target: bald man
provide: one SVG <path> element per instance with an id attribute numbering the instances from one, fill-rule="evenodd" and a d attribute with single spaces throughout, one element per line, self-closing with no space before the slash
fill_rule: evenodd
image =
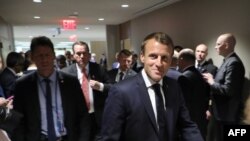
<path id="1" fill-rule="evenodd" d="M 205 73 L 206 72 L 211 73 L 214 77 L 217 71 L 217 67 L 213 65 L 213 64 L 206 60 L 206 58 L 208 54 L 208 47 L 204 44 L 199 44 L 196 48 L 195 53 L 196 61 L 195 66 L 201 73 Z"/>
<path id="2" fill-rule="evenodd" d="M 212 115 L 211 122 L 215 125 L 211 129 L 214 133 L 213 138 L 208 140 L 223 140 L 223 126 L 226 125 L 238 124 L 241 117 L 241 113 L 243 108 L 241 104 L 241 100 L 244 80 L 245 70 L 244 66 L 241 60 L 238 55 L 234 52 L 236 41 L 235 37 L 231 33 L 227 33 L 219 36 L 216 42 L 215 48 L 219 55 L 223 56 L 224 60 L 214 79 L 211 73 L 206 73 L 203 74 L 204 79 L 209 83 L 212 96 Z"/>

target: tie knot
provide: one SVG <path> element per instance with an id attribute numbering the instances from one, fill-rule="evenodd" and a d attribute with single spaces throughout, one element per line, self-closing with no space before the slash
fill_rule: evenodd
<path id="1" fill-rule="evenodd" d="M 50 83 L 51 80 L 49 78 L 45 78 L 44 81 L 44 82 L 49 83 Z"/>
<path id="2" fill-rule="evenodd" d="M 86 68 L 84 66 L 82 69 L 82 72 L 86 73 Z"/>
<path id="3" fill-rule="evenodd" d="M 160 90 L 160 84 L 158 83 L 156 83 L 152 85 L 152 88 L 155 90 Z"/>

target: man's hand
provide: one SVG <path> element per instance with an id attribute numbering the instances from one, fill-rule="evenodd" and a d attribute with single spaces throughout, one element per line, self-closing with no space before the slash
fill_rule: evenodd
<path id="1" fill-rule="evenodd" d="M 101 86 L 100 82 L 94 80 L 90 80 L 89 82 L 92 89 L 100 91 L 100 84 Z"/>
<path id="2" fill-rule="evenodd" d="M 205 80 L 209 85 L 213 85 L 214 83 L 213 75 L 209 73 L 203 73 L 203 75 L 202 73 L 203 77 Z"/>
<path id="3" fill-rule="evenodd" d="M 211 116 L 211 113 L 208 109 L 206 112 L 206 119 L 209 120 L 210 120 Z"/>

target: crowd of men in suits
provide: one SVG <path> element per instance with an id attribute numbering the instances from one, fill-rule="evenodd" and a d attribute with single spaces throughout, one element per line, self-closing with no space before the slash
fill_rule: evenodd
<path id="1" fill-rule="evenodd" d="M 133 67 L 137 65 L 135 61 L 138 56 L 126 49 L 121 50 L 117 56 L 118 67 L 108 71 L 99 64 L 90 61 L 91 57 L 90 48 L 86 42 L 78 41 L 72 45 L 72 57 L 68 51 L 66 57 L 56 58 L 53 44 L 48 37 L 40 36 L 32 39 L 30 47 L 30 59 L 35 66 L 35 70 L 30 71 L 21 77 L 17 79 L 16 74 L 21 71 L 21 66 L 24 62 L 19 53 L 10 53 L 7 58 L 7 67 L 0 75 L 0 83 L 3 88 L 5 98 L 14 96 L 13 111 L 18 113 L 18 120 L 9 133 L 10 137 L 13 141 L 124 141 L 159 141 L 170 140 L 201 141 L 205 140 L 212 141 L 223 141 L 223 126 L 230 124 L 239 124 L 242 110 L 241 95 L 245 72 L 244 66 L 240 59 L 234 51 L 236 40 L 232 34 L 228 33 L 220 35 L 217 40 L 215 48 L 219 55 L 224 57 L 223 64 L 218 68 L 206 59 L 208 52 L 208 47 L 204 44 L 199 44 L 194 50 L 186 48 L 175 51 L 173 41 L 166 33 L 156 32 L 145 37 L 141 47 L 140 59 L 143 65 L 141 68 Z M 55 68 L 54 61 L 63 58 L 64 66 L 59 69 Z M 0 112 L 0 122 L 6 115 L 5 110 L 3 116 Z M 0 105 L 0 111 L 7 109 Z M 13 100 L 6 100 L 5 104 Z M 69 58 L 73 57 L 74 62 Z M 11 73 L 7 75 L 6 71 Z"/>

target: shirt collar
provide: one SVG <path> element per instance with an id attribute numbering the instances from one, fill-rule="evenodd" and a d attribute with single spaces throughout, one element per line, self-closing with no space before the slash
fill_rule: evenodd
<path id="1" fill-rule="evenodd" d="M 233 52 L 229 53 L 224 59 L 225 60 L 231 56 L 231 55 L 235 53 Z"/>
<path id="2" fill-rule="evenodd" d="M 80 71 L 82 74 L 82 68 L 80 68 L 80 67 L 76 62 L 76 66 L 79 73 Z M 89 62 L 85 67 L 87 74 L 89 73 Z"/>
<path id="3" fill-rule="evenodd" d="M 158 82 L 153 81 L 151 78 L 150 79 L 143 68 L 142 72 L 142 76 L 147 88 L 148 88 L 155 84 L 156 83 Z M 163 83 L 162 78 L 158 83 L 162 86 Z"/>

